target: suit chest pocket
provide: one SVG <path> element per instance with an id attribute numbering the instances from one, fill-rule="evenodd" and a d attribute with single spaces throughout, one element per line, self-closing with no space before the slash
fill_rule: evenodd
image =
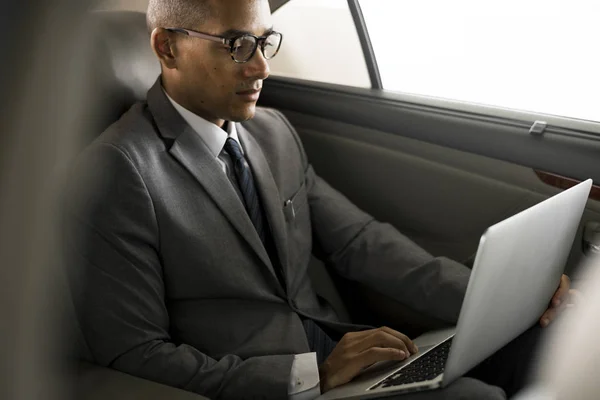
<path id="1" fill-rule="evenodd" d="M 298 221 L 296 220 L 302 216 L 300 214 L 306 214 L 307 209 L 307 199 L 306 184 L 303 182 L 299 189 L 290 197 L 284 202 L 283 207 L 283 211 L 287 224 L 294 224 Z M 304 215 L 302 215 L 303 217 L 307 217 Z"/>
<path id="2" fill-rule="evenodd" d="M 293 262 L 299 262 L 298 258 L 306 254 L 311 255 L 312 240 L 311 225 L 309 207 L 307 199 L 307 192 L 305 183 L 302 183 L 299 189 L 286 199 L 283 205 L 283 212 L 285 217 L 288 234 L 291 260 Z"/>

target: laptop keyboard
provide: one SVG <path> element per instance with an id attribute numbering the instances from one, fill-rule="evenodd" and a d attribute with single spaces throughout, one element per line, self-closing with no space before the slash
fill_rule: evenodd
<path id="1" fill-rule="evenodd" d="M 426 354 L 398 371 L 387 378 L 379 384 L 370 390 L 397 386 L 434 379 L 444 371 L 445 364 L 451 347 L 452 338 L 450 338 Z"/>

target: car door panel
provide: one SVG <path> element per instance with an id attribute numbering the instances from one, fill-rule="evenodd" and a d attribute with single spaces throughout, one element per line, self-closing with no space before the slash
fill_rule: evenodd
<path id="1" fill-rule="evenodd" d="M 583 121 L 573 122 L 572 130 L 561 126 L 548 125 L 543 134 L 534 135 L 529 133 L 532 126 L 539 116 L 514 110 L 507 110 L 379 90 L 356 88 L 279 77 L 266 80 L 261 100 L 261 104 L 374 129 L 439 145 L 579 179 L 591 178 L 600 183 L 600 170 L 597 166 L 600 149 L 600 124 L 594 124 Z"/>
<path id="2" fill-rule="evenodd" d="M 561 142 L 572 138 L 558 135 L 545 142 L 523 131 L 524 125 L 510 127 L 511 121 L 504 121 L 499 127 L 491 120 L 473 119 L 471 115 L 463 118 L 456 114 L 448 118 L 443 109 L 437 115 L 430 108 L 425 115 L 411 114 L 395 103 L 389 103 L 377 98 L 369 103 L 366 98 L 357 99 L 357 92 L 323 91 L 323 84 L 313 91 L 314 99 L 293 97 L 306 88 L 279 82 L 265 88 L 263 104 L 281 109 L 299 132 L 311 162 L 319 174 L 358 205 L 382 221 L 390 222 L 406 235 L 435 255 L 444 255 L 460 261 L 468 261 L 476 251 L 480 236 L 486 228 L 557 193 L 562 190 L 542 182 L 532 167 L 545 167 L 555 172 L 588 174 L 589 157 L 597 154 L 597 141 L 576 138 L 574 142 L 567 140 L 573 154 L 577 150 L 579 164 L 565 172 L 564 164 L 552 160 Z M 582 227 L 568 262 L 567 271 L 572 273 L 583 256 L 581 243 Z M 590 199 L 582 224 L 600 220 L 600 203 Z M 486 142 L 493 135 L 511 139 L 524 147 L 501 158 L 499 152 L 507 153 L 507 145 L 499 138 Z M 542 143 L 536 146 L 535 157 L 526 157 L 532 139 Z M 456 132 L 463 132 L 461 144 L 456 137 Z M 363 104 L 353 113 L 349 113 L 357 104 Z M 327 97 L 330 103 L 323 103 L 323 97 Z"/>

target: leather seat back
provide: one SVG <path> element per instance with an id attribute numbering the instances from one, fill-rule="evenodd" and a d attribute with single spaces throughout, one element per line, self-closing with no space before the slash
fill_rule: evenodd
<path id="1" fill-rule="evenodd" d="M 95 134 L 99 134 L 114 122 L 136 102 L 145 100 L 147 92 L 160 74 L 160 65 L 150 46 L 150 35 L 146 27 L 146 18 L 145 13 L 129 11 L 96 11 L 91 13 L 90 22 L 91 28 L 96 32 L 95 39 L 95 51 L 90 63 L 92 94 L 97 107 L 93 111 Z"/>

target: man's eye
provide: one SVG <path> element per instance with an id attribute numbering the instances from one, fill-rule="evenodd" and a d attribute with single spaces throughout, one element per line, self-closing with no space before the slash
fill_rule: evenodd
<path id="1" fill-rule="evenodd" d="M 248 45 L 236 45 L 232 47 L 233 52 L 234 51 L 246 51 L 250 49 L 252 47 Z"/>

